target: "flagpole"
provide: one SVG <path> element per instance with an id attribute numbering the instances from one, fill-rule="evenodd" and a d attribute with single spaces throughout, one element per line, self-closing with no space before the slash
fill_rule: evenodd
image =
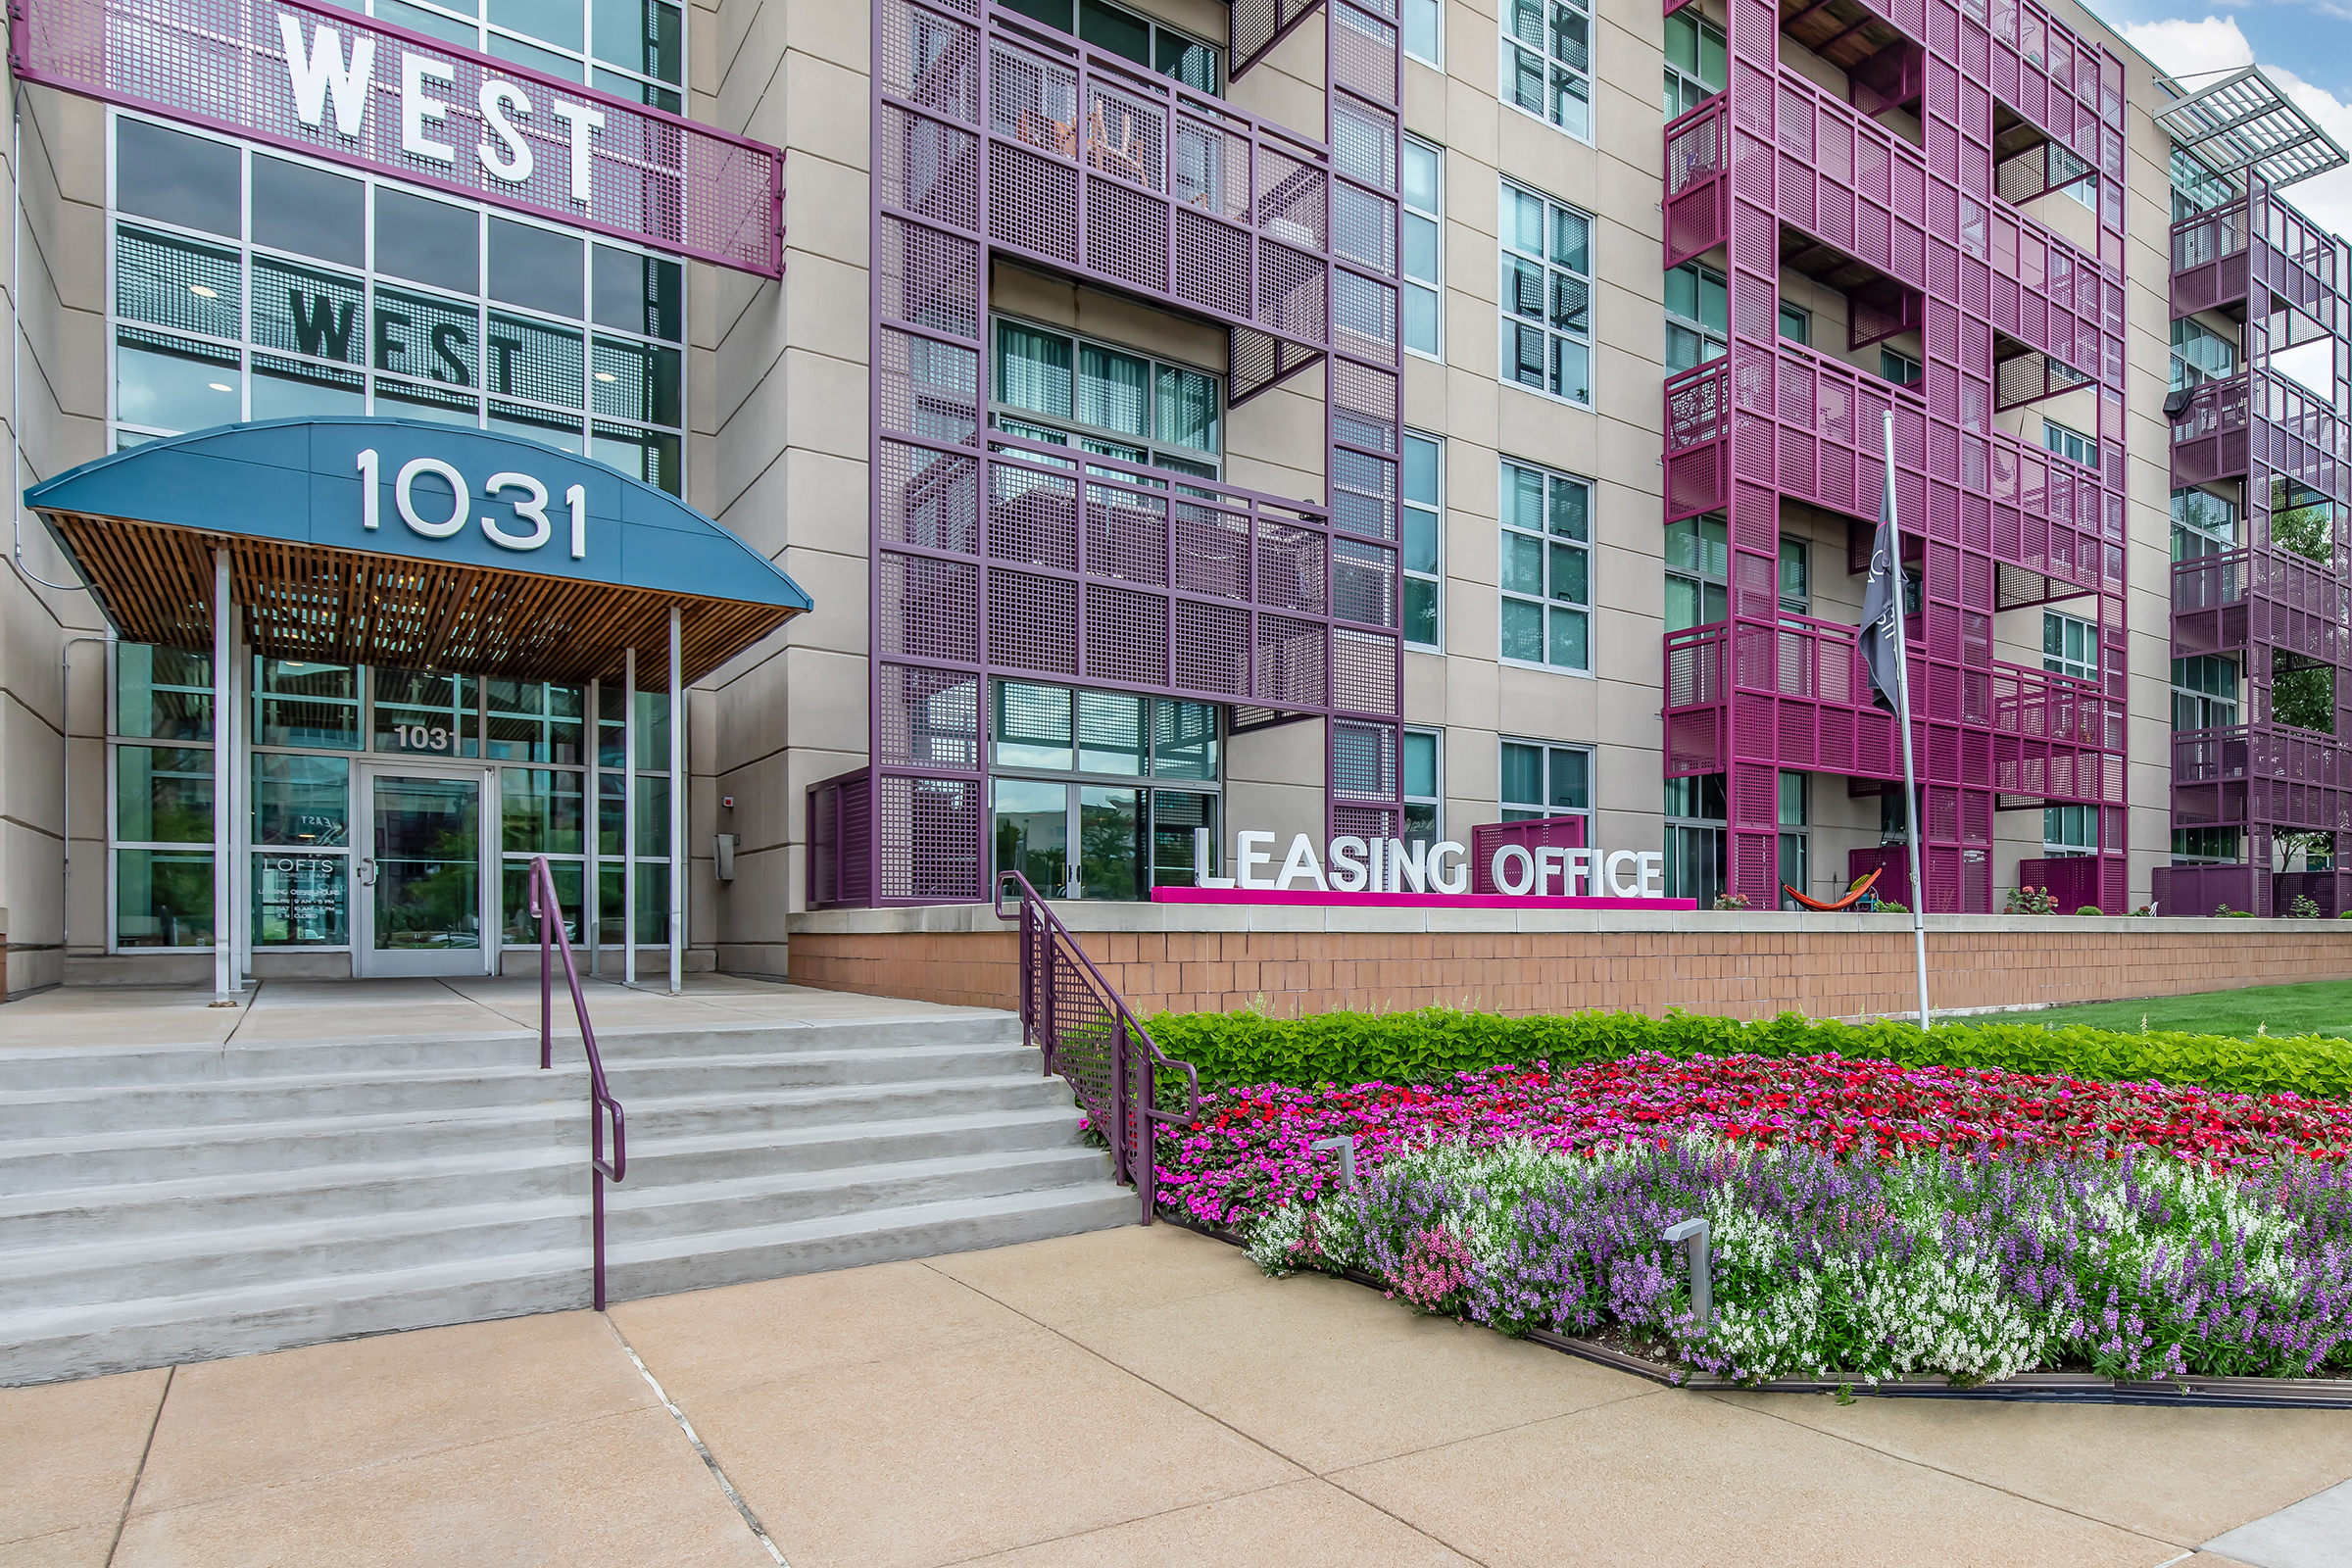
<path id="1" fill-rule="evenodd" d="M 1893 613 L 1897 723 L 1901 739 L 1912 918 L 1915 946 L 1920 1026 L 1925 1031 L 1931 1024 L 1924 919 L 1925 891 L 1920 846 L 1922 805 L 1916 783 L 1910 708 L 1908 695 L 1906 608 L 1902 602 L 1903 585 L 1899 522 L 1897 518 L 1894 457 L 1894 418 L 1891 408 L 1884 413 L 1885 492 L 1883 509 L 1888 529 L 1889 569 L 1893 574 L 1895 598 Z"/>

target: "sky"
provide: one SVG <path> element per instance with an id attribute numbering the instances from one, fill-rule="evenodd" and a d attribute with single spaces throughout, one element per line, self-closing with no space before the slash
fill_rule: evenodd
<path id="1" fill-rule="evenodd" d="M 2219 11 L 2195 0 L 2088 0 L 2089 7 L 2143 54 L 2190 89 L 2219 78 L 2218 73 L 2256 63 L 2345 149 L 2352 152 L 2352 0 L 2254 0 Z M 2288 201 L 2337 233 L 2352 236 L 2352 167 L 2296 184 L 2283 192 Z"/>

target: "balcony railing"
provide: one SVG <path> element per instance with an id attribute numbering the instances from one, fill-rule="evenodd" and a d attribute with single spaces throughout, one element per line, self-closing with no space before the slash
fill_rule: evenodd
<path id="1" fill-rule="evenodd" d="M 2270 370 L 2249 370 L 2228 378 L 2211 378 L 2193 387 L 2187 408 L 2171 422 L 2173 485 L 2179 487 L 2246 475 L 2255 462 L 2333 497 L 2347 492 L 2346 464 L 2352 464 L 2352 427 L 2319 395 L 2297 382 Z"/>
<path id="2" fill-rule="evenodd" d="M 2352 256 L 2343 242 L 2269 191 L 2185 218 L 2172 225 L 2172 301 L 2175 316 L 2220 307 L 2247 297 L 2251 284 L 2262 283 L 2296 307 L 2324 317 L 2323 301 L 2352 286 Z"/>

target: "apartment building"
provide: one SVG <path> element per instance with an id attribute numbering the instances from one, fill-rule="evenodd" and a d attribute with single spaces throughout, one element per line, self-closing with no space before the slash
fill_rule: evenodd
<path id="1" fill-rule="evenodd" d="M 1671 894 L 1769 908 L 1881 869 L 1884 892 L 1937 911 L 1989 912 L 2020 883 L 2109 911 L 2343 908 L 2333 834 L 2352 830 L 2334 671 L 2346 662 L 2347 252 L 2278 193 L 2345 157 L 2259 74 L 2175 84 L 2073 4 L 1513 0 L 1494 14 L 1459 0 L 875 0 L 870 6 L 521 0 L 312 9 L 305 0 L 241 0 L 222 36 L 291 93 L 244 115 L 70 45 L 139 38 L 139 6 L 28 7 L 18 31 L 19 344 L 11 420 L 27 488 L 211 427 L 341 418 L 547 447 L 669 500 L 709 551 L 513 634 L 298 645 L 286 613 L 219 648 L 185 570 L 174 615 L 127 611 L 137 560 L 102 561 L 116 513 L 34 494 L 7 587 L 10 991 L 71 978 L 485 971 L 526 936 L 514 866 L 542 852 L 573 867 L 578 939 L 602 961 L 783 973 L 793 914 L 808 908 L 981 901 L 1007 870 L 1052 896 L 1117 901 L 1225 873 L 1237 829 L 1437 842 L 1495 820 L 1581 814 L 1592 843 L 1662 851 Z M 1891 411 L 1920 800 L 1904 802 L 1898 738 L 1855 649 Z M 377 780 L 421 729 L 478 795 Z M 438 527 L 467 507 L 433 469 L 384 501 Z M 534 514 L 485 491 L 491 574 Z M 1925 888 L 1896 850 L 1917 810 Z M 778 231 L 752 166 L 782 170 Z M 514 458 L 435 455 L 460 479 Z"/>

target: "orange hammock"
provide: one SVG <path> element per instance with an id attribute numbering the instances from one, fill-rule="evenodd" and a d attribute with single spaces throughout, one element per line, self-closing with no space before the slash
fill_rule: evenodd
<path id="1" fill-rule="evenodd" d="M 1833 903 L 1814 900 L 1784 883 L 1784 892 L 1807 909 L 1822 912 L 1834 912 L 1845 909 L 1857 903 L 1869 891 L 1883 873 L 1882 867 L 1854 880 L 1841 898 Z"/>

